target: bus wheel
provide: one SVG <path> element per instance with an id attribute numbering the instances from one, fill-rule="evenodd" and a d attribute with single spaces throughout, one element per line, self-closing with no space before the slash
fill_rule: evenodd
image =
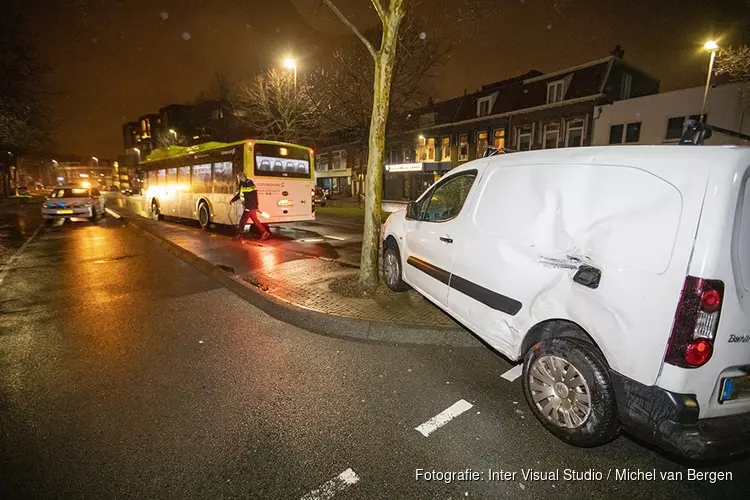
<path id="1" fill-rule="evenodd" d="M 198 220 L 201 226 L 204 230 L 208 230 L 210 225 L 210 212 L 208 206 L 205 202 L 201 202 L 198 208 Z"/>
<path id="2" fill-rule="evenodd" d="M 154 201 L 152 201 L 151 210 L 151 215 L 152 219 L 158 221 L 160 217 L 160 214 L 158 204 Z"/>

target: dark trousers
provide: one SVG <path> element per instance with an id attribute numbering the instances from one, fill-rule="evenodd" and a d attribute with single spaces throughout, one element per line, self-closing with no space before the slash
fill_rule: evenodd
<path id="1" fill-rule="evenodd" d="M 251 219 L 254 225 L 260 230 L 263 235 L 269 232 L 267 225 L 260 221 L 256 209 L 245 209 L 240 220 L 238 228 L 239 234 L 241 234 L 244 232 L 244 228 L 247 224 L 249 219 Z"/>

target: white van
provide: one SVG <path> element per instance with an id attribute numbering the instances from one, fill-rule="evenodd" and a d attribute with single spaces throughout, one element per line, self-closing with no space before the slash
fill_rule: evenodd
<path id="1" fill-rule="evenodd" d="M 452 170 L 406 209 L 390 215 L 383 229 L 383 273 L 389 287 L 398 291 L 413 287 L 511 360 L 523 360 L 522 388 L 533 413 L 545 427 L 562 440 L 578 446 L 596 446 L 615 438 L 622 429 L 672 452 L 693 458 L 726 456 L 750 450 L 750 162 L 750 148 L 694 146 L 621 146 L 565 149 L 516 153 L 479 159 Z"/>

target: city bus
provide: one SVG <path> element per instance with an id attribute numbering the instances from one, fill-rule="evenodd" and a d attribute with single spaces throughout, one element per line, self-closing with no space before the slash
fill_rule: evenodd
<path id="1" fill-rule="evenodd" d="M 243 171 L 258 187 L 259 214 L 267 223 L 279 223 L 314 220 L 314 175 L 313 150 L 299 145 L 265 140 L 246 140 L 233 143 L 212 142 L 189 147 L 172 146 L 156 150 L 144 161 L 139 163 L 140 191 L 140 209 L 158 220 L 163 216 L 197 220 L 203 229 L 218 224 L 237 225 L 244 209 L 242 202 L 231 204 L 230 200 L 238 190 L 238 174 Z"/>

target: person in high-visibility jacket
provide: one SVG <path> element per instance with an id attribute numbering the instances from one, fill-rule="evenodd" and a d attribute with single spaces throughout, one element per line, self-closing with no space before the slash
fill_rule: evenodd
<path id="1" fill-rule="evenodd" d="M 260 221 L 257 214 L 258 206 L 258 197 L 257 188 L 251 179 L 248 179 L 244 173 L 239 173 L 239 179 L 240 183 L 239 190 L 229 203 L 234 203 L 243 197 L 244 211 L 239 223 L 237 230 L 237 234 L 234 239 L 241 239 L 244 232 L 244 228 L 248 222 L 248 219 L 251 219 L 253 223 L 262 233 L 261 240 L 267 240 L 272 235 L 266 224 Z"/>

